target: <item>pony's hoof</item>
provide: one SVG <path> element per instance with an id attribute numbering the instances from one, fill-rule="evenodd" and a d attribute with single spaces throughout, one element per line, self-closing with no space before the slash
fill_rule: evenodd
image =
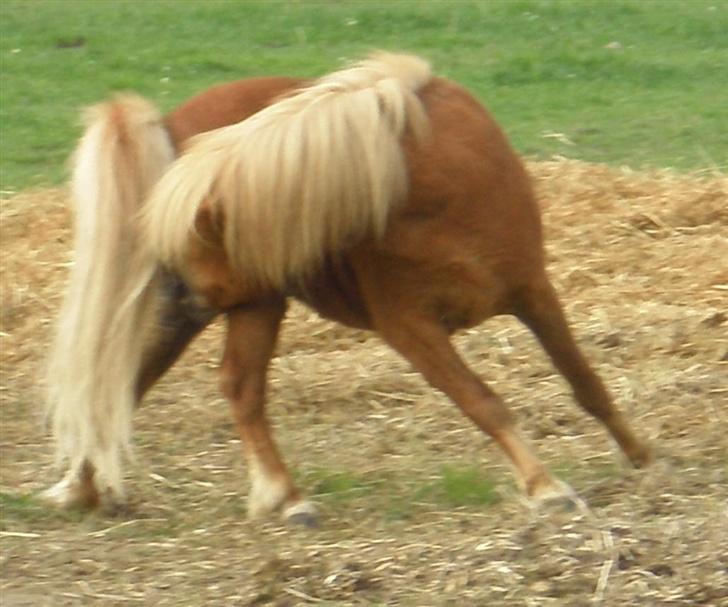
<path id="1" fill-rule="evenodd" d="M 91 510 L 97 508 L 99 504 L 99 495 L 94 486 L 89 487 L 65 478 L 39 494 L 38 497 L 41 501 L 50 506 L 63 509 L 72 509 Z"/>
<path id="2" fill-rule="evenodd" d="M 653 459 L 650 449 L 644 445 L 640 445 L 639 448 L 632 452 L 627 454 L 627 456 L 632 466 L 637 469 L 641 469 L 646 467 L 652 463 Z"/>
<path id="3" fill-rule="evenodd" d="M 286 523 L 290 525 L 301 526 L 308 528 L 314 528 L 318 526 L 318 515 L 317 510 L 313 503 L 303 500 L 292 505 L 284 509 L 283 513 L 283 517 Z"/>
<path id="4" fill-rule="evenodd" d="M 538 491 L 531 495 L 529 503 L 535 509 L 540 511 L 559 512 L 574 512 L 581 501 L 575 491 L 565 482 L 558 480 L 553 480 L 546 486 L 540 487 Z"/>

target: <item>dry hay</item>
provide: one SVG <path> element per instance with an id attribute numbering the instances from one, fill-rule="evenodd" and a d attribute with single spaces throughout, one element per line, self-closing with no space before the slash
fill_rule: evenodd
<path id="1" fill-rule="evenodd" d="M 244 520 L 244 467 L 224 403 L 214 384 L 222 327 L 210 329 L 153 392 L 137 418 L 137 463 L 130 467 L 131 511 L 119 519 L 104 514 L 83 518 L 49 512 L 24 496 L 53 481 L 51 448 L 41 426 L 39 373 L 69 262 L 68 214 L 62 190 L 24 193 L 2 202 L 1 376 L 3 521 L 0 589 L 7 605 L 361 605 L 728 605 L 728 489 L 726 292 L 728 287 L 728 178 L 719 174 L 638 173 L 560 159 L 530 165 L 543 204 L 551 271 L 581 343 L 631 419 L 656 448 L 658 462 L 643 473 L 621 467 L 603 430 L 575 408 L 565 386 L 527 332 L 510 318 L 495 319 L 456 338 L 459 348 L 473 367 L 507 398 L 544 459 L 575 487 L 591 509 L 536 514 L 520 502 L 500 455 L 458 413 L 373 336 L 325 323 L 298 305 L 292 309 L 271 374 L 271 412 L 282 449 L 307 491 L 333 478 L 353 479 L 350 488 L 319 497 L 325 519 L 320 530 L 287 529 L 273 521 L 257 526 Z M 444 468 L 476 468 L 495 482 L 501 499 L 490 506 L 453 506 L 422 490 L 436 482 Z"/>

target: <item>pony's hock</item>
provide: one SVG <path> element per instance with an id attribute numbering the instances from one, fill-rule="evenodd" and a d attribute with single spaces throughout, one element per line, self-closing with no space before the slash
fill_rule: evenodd
<path id="1" fill-rule="evenodd" d="M 466 366 L 450 343 L 450 333 L 499 314 L 514 314 L 531 329 L 571 387 L 580 406 L 603 423 L 631 462 L 641 466 L 649 457 L 575 343 L 545 269 L 540 216 L 525 169 L 486 110 L 461 86 L 432 75 L 427 62 L 409 55 L 379 54 L 313 82 L 272 76 L 213 86 L 163 117 L 145 100 L 128 94 L 94 108 L 76 152 L 72 182 L 76 222 L 75 261 L 51 359 L 50 408 L 60 457 L 68 462 L 67 476 L 47 494 L 56 504 L 94 507 L 101 497 L 122 498 L 122 459 L 130 446 L 132 409 L 175 361 L 189 342 L 219 314 L 227 316 L 227 334 L 220 379 L 242 441 L 251 479 L 249 513 L 252 518 L 279 512 L 289 521 L 313 524 L 316 510 L 300 496 L 272 438 L 265 413 L 266 375 L 289 297 L 295 297 L 337 322 L 375 331 L 503 449 L 525 494 L 538 502 L 569 494 L 548 472 L 519 432 L 502 400 Z"/>

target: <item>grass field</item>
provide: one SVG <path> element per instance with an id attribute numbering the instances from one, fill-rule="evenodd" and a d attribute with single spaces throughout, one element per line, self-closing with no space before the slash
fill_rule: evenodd
<path id="1" fill-rule="evenodd" d="M 431 58 L 438 72 L 463 83 L 488 105 L 523 154 L 544 158 L 556 154 L 588 160 L 627 165 L 695 169 L 726 166 L 728 159 L 726 88 L 722 66 L 728 65 L 728 4 L 720 0 L 566 1 L 528 0 L 463 2 L 225 2 L 4 0 L 0 5 L 0 137 L 2 141 L 0 187 L 7 192 L 34 185 L 55 184 L 63 178 L 65 161 L 78 134 L 77 109 L 106 97 L 114 90 L 134 89 L 150 97 L 166 109 L 215 82 L 269 73 L 314 76 L 375 48 L 406 49 Z"/>
<path id="2" fill-rule="evenodd" d="M 728 64 L 728 3 L 721 1 L 290 2 L 105 2 L 0 0 L 0 441 L 0 603 L 4 607 L 150 606 L 161 607 L 427 606 L 432 607 L 728 607 L 728 417 L 726 311 L 728 240 L 728 146 L 724 66 Z M 265 73 L 317 75 L 376 46 L 412 50 L 431 58 L 438 71 L 465 84 L 487 104 L 525 155 L 543 211 L 550 270 L 580 343 L 637 430 L 653 446 L 657 461 L 644 471 L 626 468 L 600 426 L 577 409 L 565 384 L 528 332 L 511 318 L 497 318 L 454 338 L 470 366 L 503 396 L 541 458 L 585 500 L 573 510 L 533 510 L 522 502 L 503 457 L 461 414 L 375 336 L 326 322 L 298 304 L 291 308 L 271 370 L 269 408 L 273 430 L 298 484 L 319 506 L 323 518 L 317 530 L 246 521 L 247 471 L 229 411 L 216 383 L 224 323 L 209 328 L 148 396 L 135 418 L 135 461 L 127 469 L 128 508 L 118 513 L 61 512 L 47 508 L 35 495 L 56 480 L 51 441 L 41 420 L 44 362 L 71 261 L 70 203 L 62 182 L 65 160 L 79 133 L 77 109 L 122 88 L 140 91 L 166 109 L 214 82 Z"/>

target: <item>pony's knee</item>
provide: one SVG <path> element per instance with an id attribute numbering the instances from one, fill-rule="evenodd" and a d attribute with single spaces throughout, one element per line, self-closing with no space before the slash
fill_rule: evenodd
<path id="1" fill-rule="evenodd" d="M 231 404 L 237 421 L 244 424 L 250 423 L 259 417 L 263 405 L 265 389 L 264 375 L 242 365 L 235 365 L 228 362 L 221 367 L 219 378 L 219 385 L 222 393 Z"/>
<path id="2" fill-rule="evenodd" d="M 471 403 L 467 402 L 462 404 L 463 411 L 470 417 L 475 420 L 482 429 L 491 436 L 496 437 L 505 432 L 511 432 L 515 425 L 515 421 L 512 414 L 506 405 L 499 396 L 491 391 L 487 387 L 483 387 L 479 399 Z"/>
<path id="3" fill-rule="evenodd" d="M 233 402 L 240 401 L 245 392 L 246 378 L 246 374 L 238 369 L 232 368 L 228 365 L 223 365 L 220 370 L 219 379 L 219 386 L 222 393 L 229 401 Z"/>
<path id="4" fill-rule="evenodd" d="M 244 389 L 247 374 L 233 362 L 225 361 L 220 368 L 218 381 L 221 392 L 228 398 L 232 400 L 239 398 Z"/>
<path id="5" fill-rule="evenodd" d="M 572 373 L 568 379 L 570 380 L 575 397 L 581 407 L 593 416 L 604 421 L 608 420 L 619 415 L 606 388 L 599 376 L 586 364 L 576 373 Z"/>

